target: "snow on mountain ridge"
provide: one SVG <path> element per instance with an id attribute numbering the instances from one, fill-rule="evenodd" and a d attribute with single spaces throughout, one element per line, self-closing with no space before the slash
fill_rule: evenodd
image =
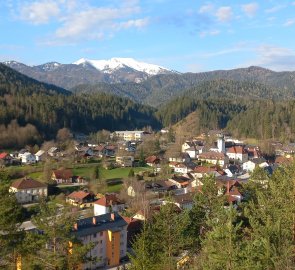
<path id="1" fill-rule="evenodd" d="M 107 73 L 111 73 L 110 72 L 121 68 L 128 67 L 141 72 L 144 72 L 150 75 L 154 75 L 162 73 L 169 72 L 170 70 L 160 66 L 137 61 L 132 58 L 112 58 L 109 60 L 93 60 L 82 58 L 72 64 L 81 65 L 89 64 L 101 71 L 103 71 Z"/>

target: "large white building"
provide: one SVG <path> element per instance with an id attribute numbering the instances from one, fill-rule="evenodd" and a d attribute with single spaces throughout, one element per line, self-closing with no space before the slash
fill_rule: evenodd
<path id="1" fill-rule="evenodd" d="M 147 132 L 143 131 L 116 131 L 112 134 L 120 138 L 125 140 L 126 141 L 131 141 L 135 140 L 138 141 L 143 139 L 144 135 L 148 134 Z"/>
<path id="2" fill-rule="evenodd" d="M 95 260 L 91 262 L 84 263 L 79 269 L 87 270 L 98 269 L 100 267 L 104 267 L 103 269 L 116 266 L 120 264 L 120 259 L 127 255 L 127 223 L 118 213 L 109 213 L 107 214 L 81 219 L 74 224 L 73 235 L 79 239 L 84 245 L 93 244 L 92 249 L 88 252 L 87 257 L 90 256 Z M 74 249 L 75 245 L 71 243 L 71 248 Z"/>

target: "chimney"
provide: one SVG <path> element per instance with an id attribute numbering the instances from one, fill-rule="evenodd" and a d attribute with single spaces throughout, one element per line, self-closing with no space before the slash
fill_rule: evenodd
<path id="1" fill-rule="evenodd" d="M 230 191 L 230 184 L 228 180 L 227 182 L 227 192 L 229 195 Z"/>
<path id="2" fill-rule="evenodd" d="M 93 226 L 94 225 L 98 224 L 97 223 L 95 215 L 92 219 Z"/>
<path id="3" fill-rule="evenodd" d="M 76 223 L 78 222 L 74 223 L 74 230 L 77 231 L 78 229 L 78 223 Z"/>
<path id="4" fill-rule="evenodd" d="M 111 220 L 113 220 L 114 222 L 115 218 L 115 213 L 111 213 Z"/>

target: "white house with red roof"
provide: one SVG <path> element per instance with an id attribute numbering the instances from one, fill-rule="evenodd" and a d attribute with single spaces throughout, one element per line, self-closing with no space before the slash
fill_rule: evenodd
<path id="1" fill-rule="evenodd" d="M 125 208 L 125 203 L 118 199 L 117 194 L 113 193 L 108 193 L 110 194 L 106 194 L 101 198 L 94 202 L 94 216 L 101 215 L 113 212 L 119 212 L 124 210 Z"/>
<path id="2" fill-rule="evenodd" d="M 198 158 L 199 160 L 216 165 L 224 166 L 224 165 L 229 163 L 229 159 L 228 156 L 223 153 L 216 152 L 212 151 L 208 152 L 205 152 L 199 155 Z"/>
<path id="3" fill-rule="evenodd" d="M 9 192 L 15 193 L 17 200 L 20 203 L 28 203 L 32 202 L 37 201 L 42 197 L 47 197 L 48 195 L 47 185 L 33 179 L 28 178 L 24 178 L 15 181 L 11 184 Z"/>
<path id="4" fill-rule="evenodd" d="M 8 165 L 12 163 L 12 158 L 8 153 L 4 152 L 2 153 L 0 153 L 0 165 Z"/>
<path id="5" fill-rule="evenodd" d="M 247 161 L 248 159 L 248 154 L 246 150 L 245 150 L 243 146 L 233 146 L 231 147 L 226 149 L 226 155 L 230 158 L 228 159 L 234 160 L 238 160 L 243 163 Z"/>

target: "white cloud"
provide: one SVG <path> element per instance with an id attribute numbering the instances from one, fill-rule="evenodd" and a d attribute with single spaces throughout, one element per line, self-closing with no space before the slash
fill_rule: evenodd
<path id="1" fill-rule="evenodd" d="M 243 5 L 242 4 L 242 9 L 247 16 L 249 17 L 253 17 L 255 16 L 257 11 L 259 7 L 257 3 L 251 3 Z"/>
<path id="2" fill-rule="evenodd" d="M 127 19 L 131 16 L 139 12 L 139 6 L 132 7 L 126 6 L 122 8 L 93 8 L 77 13 L 72 14 L 66 17 L 62 26 L 56 30 L 55 34 L 57 38 L 74 40 L 82 38 L 101 39 L 107 36 L 110 36 L 114 33 L 112 32 L 133 27 L 136 28 L 142 28 L 148 24 L 148 18 L 131 19 Z"/>
<path id="3" fill-rule="evenodd" d="M 36 0 L 24 3 L 19 8 L 19 18 L 34 24 L 45 24 L 53 21 L 57 25 L 50 36 L 47 34 L 48 38 L 38 44 L 57 45 L 71 44 L 79 40 L 96 39 L 100 39 L 112 37 L 118 31 L 123 31 L 129 28 L 141 29 L 149 24 L 149 18 L 140 16 L 141 8 L 139 4 L 139 0 L 118 0 L 109 1 L 105 6 L 91 5 L 94 1 L 86 0 L 82 1 L 74 0 Z"/>
<path id="4" fill-rule="evenodd" d="M 288 19 L 283 25 L 283 26 L 287 27 L 291 26 L 295 24 L 295 19 Z"/>
<path id="5" fill-rule="evenodd" d="M 277 71 L 281 71 L 294 70 L 295 64 L 295 53 L 293 50 L 286 48 L 279 47 L 271 45 L 261 45 L 256 48 L 255 51 L 257 55 L 256 59 L 250 62 L 251 65 L 261 66 L 267 68 Z"/>
<path id="6" fill-rule="evenodd" d="M 147 18 L 142 18 L 144 19 L 129 20 L 125 22 L 120 23 L 117 25 L 116 26 L 117 30 L 124 28 L 123 29 L 133 28 L 131 27 L 140 28 L 147 26 L 149 22 L 149 19 Z"/>
<path id="7" fill-rule="evenodd" d="M 222 6 L 224 7 L 220 7 L 217 11 L 216 14 L 215 14 L 218 20 L 218 21 L 223 22 L 227 22 L 231 20 L 233 15 L 232 8 L 228 6 Z"/>
<path id="8" fill-rule="evenodd" d="M 37 2 L 28 3 L 21 7 L 21 19 L 30 22 L 34 24 L 42 24 L 46 23 L 53 17 L 57 17 L 60 13 L 60 8 L 57 2 L 55 1 L 35 1 Z"/>
<path id="9" fill-rule="evenodd" d="M 208 4 L 201 6 L 199 10 L 199 14 L 200 12 L 201 14 L 211 12 L 214 8 L 215 7 L 211 4 Z"/>
<path id="10" fill-rule="evenodd" d="M 212 30 L 210 31 L 204 31 L 200 32 L 199 36 L 202 38 L 206 37 L 207 36 L 215 36 L 220 34 L 221 33 L 220 30 Z"/>
<path id="11" fill-rule="evenodd" d="M 281 10 L 282 9 L 286 8 L 288 6 L 284 5 L 278 5 L 276 6 L 272 6 L 274 7 L 265 10 L 266 13 L 275 13 Z"/>

